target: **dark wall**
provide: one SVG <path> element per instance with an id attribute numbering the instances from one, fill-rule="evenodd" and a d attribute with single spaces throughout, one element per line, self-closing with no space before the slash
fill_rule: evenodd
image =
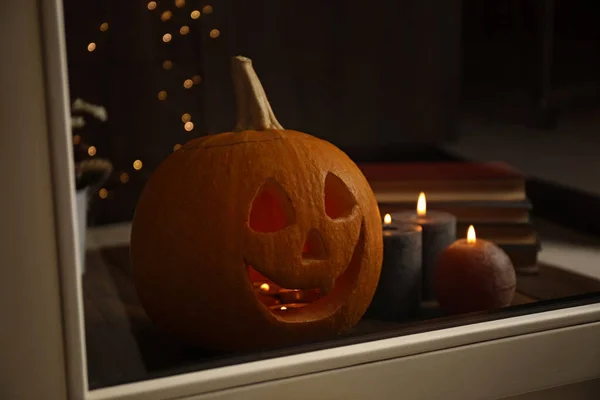
<path id="1" fill-rule="evenodd" d="M 411 0 L 397 1 L 376 0 L 368 2 L 352 0 L 285 2 L 270 0 L 230 0 L 227 18 L 228 55 L 244 54 L 252 58 L 276 113 L 284 126 L 308 132 L 327 139 L 341 146 L 351 145 L 372 146 L 378 143 L 435 142 L 446 140 L 455 134 L 458 102 L 461 7 L 460 1 Z M 230 105 L 222 119 L 215 122 L 215 130 L 229 129 L 233 113 Z M 228 70 L 222 64 L 221 73 L 212 80 L 229 81 Z"/>
<path id="2" fill-rule="evenodd" d="M 172 151 L 173 146 L 199 135 L 232 130 L 235 112 L 229 73 L 230 56 L 242 54 L 252 58 L 279 120 L 287 128 L 304 131 L 329 140 L 343 148 L 373 149 L 409 143 L 435 143 L 453 138 L 456 133 L 458 112 L 461 5 L 460 0 L 342 1 L 221 0 L 213 2 L 213 12 L 193 22 L 188 15 L 192 9 L 202 9 L 206 2 L 187 0 L 184 9 L 177 9 L 172 2 L 158 2 L 157 10 L 149 11 L 144 1 L 91 0 L 87 1 L 65 0 L 66 27 L 71 95 L 107 106 L 109 121 L 86 133 L 88 141 L 98 147 L 97 157 L 106 157 L 114 163 L 116 173 L 106 185 L 109 195 L 107 199 L 94 198 L 90 222 L 99 224 L 130 219 L 141 189 L 154 169 Z M 180 118 L 185 111 L 191 113 L 195 127 L 192 132 L 185 132 Z M 203 81 L 189 90 L 182 88 L 183 79 L 200 74 Z M 165 22 L 160 20 L 160 13 L 167 9 L 173 11 L 173 17 Z M 179 26 L 188 24 L 192 30 L 186 37 L 178 34 Z M 132 161 L 141 159 L 145 165 L 141 171 L 132 170 Z M 161 66 L 165 59 L 173 60 L 174 68 L 166 72 Z M 157 101 L 157 93 L 164 88 L 169 93 L 166 101 Z M 171 42 L 163 44 L 161 37 L 166 31 L 174 34 Z M 98 28 L 104 20 L 110 23 L 109 31 L 101 33 Z M 99 46 L 92 54 L 85 50 L 91 40 Z M 220 38 L 210 39 L 210 29 L 220 29 Z M 128 173 L 129 179 L 126 185 L 119 181 L 120 173 Z"/>

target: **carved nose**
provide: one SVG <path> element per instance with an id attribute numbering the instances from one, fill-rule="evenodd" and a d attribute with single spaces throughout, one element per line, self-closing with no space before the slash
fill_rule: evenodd
<path id="1" fill-rule="evenodd" d="M 327 259 L 327 253 L 325 247 L 324 241 L 319 233 L 316 229 L 311 229 L 308 234 L 302 250 L 302 261 L 319 260 L 323 260 Z"/>

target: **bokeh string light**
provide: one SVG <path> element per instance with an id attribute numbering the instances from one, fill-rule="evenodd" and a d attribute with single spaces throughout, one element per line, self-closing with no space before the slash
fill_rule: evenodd
<path id="1" fill-rule="evenodd" d="M 173 15 L 171 11 L 167 10 L 168 11 L 164 11 L 161 15 L 161 19 L 164 23 L 165 22 L 171 19 Z"/>
<path id="2" fill-rule="evenodd" d="M 165 25 L 176 24 L 176 27 L 170 27 L 171 32 L 163 32 L 159 34 L 159 39 L 165 46 L 166 55 L 160 65 L 162 70 L 171 74 L 172 79 L 180 83 L 172 87 L 157 88 L 156 96 L 166 109 L 174 108 L 170 97 L 176 98 L 178 95 L 177 86 L 183 90 L 192 90 L 195 85 L 199 85 L 202 81 L 201 75 L 185 72 L 185 62 L 175 68 L 178 63 L 174 56 L 168 53 L 173 49 L 174 33 L 178 31 L 181 36 L 191 37 L 192 30 L 196 29 L 212 39 L 220 38 L 221 31 L 214 27 L 202 31 L 202 26 L 193 25 L 203 16 L 210 16 L 214 11 L 212 4 L 206 4 L 201 7 L 196 1 L 174 0 L 161 3 L 154 1 L 143 2 L 145 8 L 151 12 L 152 18 L 160 19 Z M 98 37 L 91 38 L 87 45 L 87 53 L 98 52 L 102 47 L 102 39 L 111 28 L 109 21 L 98 21 Z M 196 128 L 189 112 L 179 110 L 175 113 L 181 121 L 184 132 L 191 132 Z M 94 157 L 97 153 L 97 148 L 93 145 L 84 144 L 80 135 L 73 135 L 73 143 L 87 146 L 87 154 Z M 116 177 L 121 184 L 127 184 L 133 177 L 125 167 L 126 170 L 116 171 Z M 110 187 L 103 187 L 98 192 L 100 199 L 110 199 L 114 197 Z M 142 159 L 136 159 L 130 164 L 134 171 L 140 171 L 143 167 Z M 182 147 L 182 143 L 175 143 L 171 150 L 176 151 Z M 167 91 L 171 92 L 169 97 Z"/>
<path id="3" fill-rule="evenodd" d="M 109 29 L 109 24 L 107 21 L 103 21 L 98 27 L 100 34 L 95 41 L 91 41 L 88 43 L 86 48 L 88 53 L 92 53 L 96 51 L 100 42 L 106 37 L 106 33 Z M 73 136 L 73 144 L 76 146 L 83 146 L 89 157 L 95 157 L 97 154 L 97 149 L 95 145 L 89 145 L 88 143 L 84 143 L 81 135 L 77 134 Z M 98 189 L 98 196 L 102 199 L 107 199 L 109 195 L 108 189 L 104 188 Z M 81 116 L 82 124 L 80 128 L 85 125 L 85 120 Z M 150 10 L 151 5 L 148 3 L 148 7 Z"/>
<path id="4" fill-rule="evenodd" d="M 141 170 L 143 166 L 143 164 L 141 160 L 138 159 L 134 161 L 132 165 L 133 165 L 133 168 L 137 171 Z"/>
<path id="5" fill-rule="evenodd" d="M 182 67 L 178 68 L 179 73 L 173 74 L 174 79 L 180 78 L 183 89 L 190 90 L 196 85 L 200 84 L 202 80 L 201 76 L 197 74 L 192 76 L 179 78 L 185 69 L 185 63 Z M 202 7 L 202 13 L 199 9 L 193 8 L 184 14 L 193 20 L 198 20 L 203 13 L 208 15 L 213 13 L 213 6 L 208 4 Z M 158 15 L 163 22 L 170 21 L 177 24 L 180 14 L 174 9 L 162 9 Z M 181 113 L 181 110 L 178 114 L 183 124 L 183 129 L 187 132 L 193 131 L 195 127 L 188 112 Z M 157 96 L 159 100 L 165 104 L 166 110 L 170 110 L 174 108 L 173 100 L 168 100 L 167 93 L 168 87 L 159 91 Z M 177 61 L 172 59 L 171 56 L 167 56 L 162 62 L 162 70 L 169 71 L 173 70 Z M 192 28 L 184 22 L 179 28 L 179 32 L 182 36 L 186 36 L 191 32 Z M 164 33 L 161 41 L 169 45 L 164 49 L 171 49 L 169 43 L 173 42 L 173 37 L 171 33 Z M 173 4 L 176 8 L 183 9 L 188 5 L 185 0 L 174 0 Z M 220 36 L 220 31 L 214 28 L 208 31 L 208 36 L 214 39 Z M 173 148 L 174 151 L 180 147 L 180 144 L 175 144 Z M 177 97 L 177 92 L 172 95 Z M 174 90 L 170 89 L 171 93 Z"/>

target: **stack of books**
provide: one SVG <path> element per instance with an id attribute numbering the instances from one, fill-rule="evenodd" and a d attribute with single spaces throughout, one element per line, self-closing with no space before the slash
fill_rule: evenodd
<path id="1" fill-rule="evenodd" d="M 457 217 L 457 238 L 465 238 L 469 224 L 475 226 L 477 236 L 496 243 L 507 252 L 517 270 L 523 272 L 535 272 L 537 268 L 537 260 L 540 247 L 539 241 L 530 219 L 531 204 L 526 195 L 525 188 L 526 179 L 522 173 L 508 165 L 500 162 L 440 162 L 436 163 L 363 163 L 359 166 L 372 187 L 378 202 L 382 215 L 407 210 L 415 210 L 419 193 L 425 192 L 428 210 L 439 210 L 449 212 Z"/>

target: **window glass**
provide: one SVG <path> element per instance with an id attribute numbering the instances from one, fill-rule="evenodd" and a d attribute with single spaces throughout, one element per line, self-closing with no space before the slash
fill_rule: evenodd
<path id="1" fill-rule="evenodd" d="M 307 351 L 597 302 L 600 289 L 599 251 L 600 187 L 598 180 L 600 53 L 596 50 L 600 32 L 585 2 L 358 1 L 136 1 L 64 0 L 73 142 L 83 267 L 82 274 L 89 386 L 94 389 Z"/>

